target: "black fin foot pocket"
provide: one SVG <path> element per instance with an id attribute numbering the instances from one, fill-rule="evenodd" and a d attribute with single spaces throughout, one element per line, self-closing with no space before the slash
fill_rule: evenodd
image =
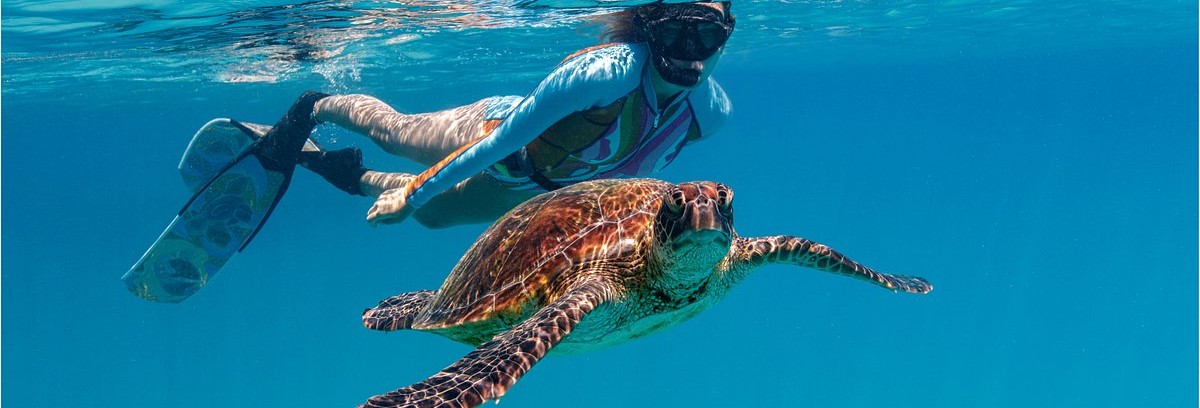
<path id="1" fill-rule="evenodd" d="M 360 149 L 355 147 L 351 147 L 338 150 L 302 153 L 300 160 L 301 165 L 319 175 L 335 187 L 352 195 L 366 196 L 360 186 L 360 181 L 363 175 L 367 170 L 362 164 L 362 153 Z"/>
<path id="2" fill-rule="evenodd" d="M 312 131 L 318 123 L 313 117 L 314 103 L 330 95 L 314 91 L 306 91 L 296 100 L 286 113 L 271 129 L 263 138 L 260 143 L 259 156 L 264 160 L 264 164 L 273 167 L 282 168 L 286 166 L 293 166 L 297 163 L 300 152 Z"/>

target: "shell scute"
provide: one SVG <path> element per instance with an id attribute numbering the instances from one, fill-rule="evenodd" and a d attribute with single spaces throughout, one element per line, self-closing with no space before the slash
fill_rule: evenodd
<path id="1" fill-rule="evenodd" d="M 490 319 L 497 316 L 514 316 L 533 311 L 559 297 L 573 283 L 597 271 L 604 271 L 607 263 L 633 262 L 622 258 L 634 257 L 650 239 L 659 200 L 673 185 L 657 180 L 603 180 L 581 183 L 537 197 L 515 208 L 490 227 L 470 248 L 448 276 L 429 307 L 414 323 L 413 328 L 425 330 L 446 328 Z"/>

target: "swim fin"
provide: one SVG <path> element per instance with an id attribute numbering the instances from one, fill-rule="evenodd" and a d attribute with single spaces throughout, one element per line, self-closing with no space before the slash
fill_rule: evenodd
<path id="1" fill-rule="evenodd" d="M 194 193 L 167 228 L 132 268 L 122 278 L 128 289 L 137 295 L 151 301 L 177 303 L 183 301 L 203 287 L 235 253 L 241 251 L 259 231 L 289 186 L 301 149 L 319 148 L 307 138 L 316 123 L 305 114 L 302 119 L 290 112 L 267 133 L 261 125 L 245 124 L 227 119 L 220 119 L 209 122 L 194 136 L 180 164 L 180 171 L 186 184 Z"/>
<path id="2" fill-rule="evenodd" d="M 195 193 L 216 176 L 218 172 L 267 134 L 271 126 L 246 122 L 242 122 L 224 118 L 219 118 L 206 123 L 194 136 L 188 145 L 178 165 L 178 169 L 185 185 L 191 192 Z M 310 138 L 305 143 L 301 152 L 323 152 L 322 147 Z"/>

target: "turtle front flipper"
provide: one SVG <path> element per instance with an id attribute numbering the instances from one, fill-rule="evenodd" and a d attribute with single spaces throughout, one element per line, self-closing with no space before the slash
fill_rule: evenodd
<path id="1" fill-rule="evenodd" d="M 362 315 L 363 325 L 369 329 L 385 331 L 391 331 L 411 328 L 412 323 L 418 315 L 433 299 L 435 292 L 426 290 L 401 294 L 383 300 L 376 307 L 365 310 Z"/>
<path id="2" fill-rule="evenodd" d="M 489 400 L 498 398 L 563 338 L 590 312 L 605 299 L 604 286 L 599 284 L 587 284 L 570 291 L 536 313 L 529 319 L 485 343 L 458 361 L 424 381 L 370 399 L 361 407 L 475 407 Z"/>
<path id="3" fill-rule="evenodd" d="M 856 262 L 827 246 L 803 238 L 791 236 L 774 236 L 758 238 L 738 238 L 735 243 L 736 259 L 733 267 L 749 269 L 771 263 L 786 263 L 849 276 L 868 281 L 891 290 L 922 294 L 930 292 L 933 287 L 928 281 L 919 277 L 881 273 Z"/>

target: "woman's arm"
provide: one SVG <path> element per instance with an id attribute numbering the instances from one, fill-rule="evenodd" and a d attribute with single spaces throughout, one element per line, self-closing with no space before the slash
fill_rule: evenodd
<path id="1" fill-rule="evenodd" d="M 425 203 L 431 198 L 483 170 L 526 145 L 557 121 L 576 111 L 609 104 L 641 85 L 642 60 L 647 53 L 641 46 L 620 44 L 595 50 L 573 57 L 561 64 L 530 93 L 499 126 L 487 135 L 461 148 L 420 174 L 408 187 L 405 212 L 411 212 Z"/>
<path id="2" fill-rule="evenodd" d="M 731 104 L 723 88 L 710 76 L 706 81 L 689 94 L 689 101 L 692 106 L 700 132 L 698 140 L 706 140 L 721 129 L 732 109 Z"/>

